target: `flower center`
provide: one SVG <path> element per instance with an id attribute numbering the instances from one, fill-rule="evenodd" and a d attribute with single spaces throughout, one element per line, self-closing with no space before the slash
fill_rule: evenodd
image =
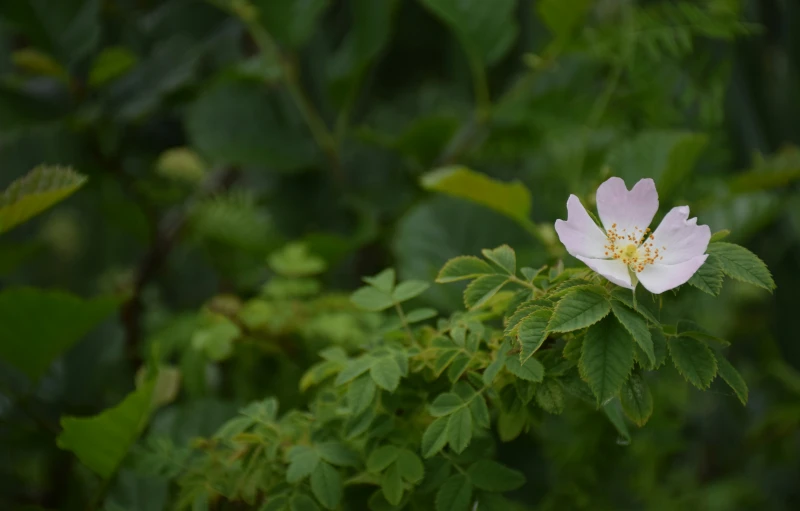
<path id="1" fill-rule="evenodd" d="M 663 246 L 655 247 L 655 238 L 651 233 L 649 228 L 643 230 L 635 226 L 632 233 L 628 233 L 627 229 L 617 230 L 617 224 L 612 224 L 612 228 L 606 231 L 608 242 L 605 246 L 605 255 L 614 259 L 619 259 L 633 271 L 640 272 L 649 264 L 653 264 L 655 261 L 663 259 L 662 253 L 667 249 Z"/>

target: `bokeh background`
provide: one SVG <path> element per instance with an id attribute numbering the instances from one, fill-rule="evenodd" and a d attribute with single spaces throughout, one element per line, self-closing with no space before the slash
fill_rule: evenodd
<path id="1" fill-rule="evenodd" d="M 346 294 L 364 277 L 392 265 L 402 277 L 431 280 L 446 259 L 507 242 L 533 268 L 564 256 L 548 227 L 564 214 L 569 192 L 591 203 L 594 188 L 608 176 L 656 179 L 663 208 L 684 203 L 714 231 L 724 229 L 768 263 L 778 285 L 775 294 L 728 282 L 718 300 L 691 288 L 665 298 L 674 315 L 686 314 L 731 344 L 728 355 L 750 386 L 746 408 L 718 381 L 705 393 L 691 388 L 671 369 L 651 383 L 655 399 L 654 417 L 627 442 L 593 410 L 565 412 L 501 447 L 501 460 L 527 473 L 529 482 L 515 497 L 529 509 L 788 510 L 800 508 L 800 348 L 796 327 L 800 295 L 800 151 L 800 5 L 790 0 L 220 0 L 3 0 L 0 4 L 0 189 L 41 163 L 67 165 L 90 177 L 87 185 L 56 209 L 0 237 L 0 288 L 23 286 L 63 290 L 84 297 L 125 295 L 117 312 L 59 357 L 38 382 L 0 362 L 0 508 L 167 510 L 171 482 L 124 471 L 97 505 L 97 481 L 72 455 L 55 446 L 59 415 L 92 415 L 114 404 L 133 388 L 136 373 L 154 340 L 160 340 L 184 377 L 176 398 L 159 412 L 149 429 L 180 444 L 211 433 L 243 403 L 275 394 L 285 409 L 305 404 L 297 382 L 321 345 L 358 342 L 371 321 L 346 308 Z M 189 342 L 202 308 L 223 307 L 259 292 L 281 268 L 269 254 L 297 241 L 326 262 L 319 286 L 299 291 L 273 290 L 274 343 L 287 349 L 255 359 L 239 354 L 208 363 Z M 529 223 L 514 221 L 491 209 L 439 191 L 429 172 L 455 165 L 528 187 L 533 197 Z M 420 301 L 445 313 L 461 308 L 459 288 L 435 285 Z M 31 310 L 29 322 L 52 320 Z"/>

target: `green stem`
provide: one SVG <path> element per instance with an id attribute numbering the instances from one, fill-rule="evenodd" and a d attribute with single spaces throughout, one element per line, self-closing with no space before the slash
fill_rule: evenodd
<path id="1" fill-rule="evenodd" d="M 402 325 L 409 339 L 409 342 L 412 346 L 415 342 L 414 337 L 403 311 L 399 303 L 395 302 L 394 305 Z"/>

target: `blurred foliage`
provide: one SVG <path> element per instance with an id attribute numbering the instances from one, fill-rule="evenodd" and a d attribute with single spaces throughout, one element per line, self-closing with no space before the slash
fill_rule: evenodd
<path id="1" fill-rule="evenodd" d="M 630 0 L 6 0 L 0 3 L 0 191 L 0 319 L 0 509 L 154 510 L 161 509 L 317 509 L 345 502 L 340 509 L 396 509 L 388 502 L 418 483 L 417 508 L 457 509 L 480 492 L 478 509 L 796 509 L 800 503 L 800 348 L 793 335 L 800 282 L 800 99 L 800 39 L 792 29 L 800 14 L 793 2 Z M 372 480 L 348 481 L 343 495 L 336 481 L 357 463 L 341 441 L 305 437 L 310 419 L 337 413 L 319 385 L 335 375 L 342 358 L 365 353 L 388 368 L 377 341 L 407 332 L 379 280 L 349 299 L 363 277 L 393 266 L 392 287 L 402 281 L 407 327 L 417 336 L 463 308 L 462 284 L 430 284 L 447 260 L 508 243 L 522 268 L 578 266 L 559 244 L 552 227 L 571 192 L 591 207 L 595 188 L 609 176 L 656 179 L 662 210 L 684 203 L 713 231 L 731 230 L 714 255 L 722 265 L 727 242 L 745 245 L 767 263 L 778 286 L 774 295 L 745 283 L 708 278 L 660 296 L 661 322 L 692 318 L 706 337 L 731 342 L 725 353 L 750 390 L 743 408 L 741 384 L 722 362 L 708 392 L 698 392 L 669 364 L 629 380 L 617 406 L 603 409 L 559 399 L 552 383 L 514 389 L 537 409 L 522 423 L 492 404 L 491 423 L 462 459 L 464 474 L 425 462 L 422 481 L 413 442 L 364 464 L 386 491 L 373 499 Z M 266 502 L 259 485 L 285 472 L 302 491 Z M 292 451 L 246 450 L 263 444 L 254 432 L 292 437 Z M 509 294 L 487 302 L 487 330 L 500 328 Z M 395 371 L 375 370 L 375 384 L 392 389 Z M 401 392 L 379 391 L 395 409 L 406 398 Z M 630 400 L 648 387 L 652 401 Z M 422 388 L 411 369 L 408 389 Z M 363 383 L 346 394 L 371 392 Z"/>

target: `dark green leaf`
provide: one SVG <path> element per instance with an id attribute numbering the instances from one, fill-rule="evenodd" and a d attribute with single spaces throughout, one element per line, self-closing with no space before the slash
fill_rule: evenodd
<path id="1" fill-rule="evenodd" d="M 584 339 L 582 355 L 580 361 L 580 370 L 588 381 L 598 401 L 602 406 L 618 394 L 633 366 L 633 340 L 630 335 L 614 316 L 610 316 L 588 330 Z"/>
<path id="2" fill-rule="evenodd" d="M 520 359 L 523 364 L 541 347 L 548 335 L 547 328 L 553 312 L 548 309 L 542 309 L 531 313 L 519 323 L 518 332 L 518 338 L 521 348 Z"/>
<path id="3" fill-rule="evenodd" d="M 311 488 L 314 495 L 323 506 L 328 509 L 336 509 L 341 501 L 342 493 L 342 482 L 341 475 L 333 466 L 321 461 L 311 475 Z"/>
<path id="4" fill-rule="evenodd" d="M 513 249 L 507 245 L 503 245 L 494 249 L 485 249 L 481 252 L 485 257 L 496 264 L 510 275 L 515 275 L 516 271 L 516 255 Z"/>
<path id="5" fill-rule="evenodd" d="M 356 415 L 361 413 L 371 405 L 376 393 L 376 386 L 371 377 L 367 375 L 363 375 L 352 381 L 348 388 L 347 395 L 348 404 L 352 413 Z"/>
<path id="6" fill-rule="evenodd" d="M 286 475 L 287 482 L 293 484 L 298 482 L 312 474 L 315 470 L 320 462 L 320 455 L 316 450 L 310 447 L 301 445 L 293 447 L 288 454 L 290 462 Z"/>
<path id="7" fill-rule="evenodd" d="M 462 474 L 457 474 L 450 477 L 439 489 L 437 493 L 435 502 L 437 511 L 469 511 L 472 503 L 472 494 L 473 488 L 467 476 Z"/>
<path id="8" fill-rule="evenodd" d="M 501 275 L 486 275 L 476 279 L 469 284 L 464 292 L 464 302 L 468 309 L 475 309 L 483 305 L 495 295 L 508 281 L 507 276 Z"/>
<path id="9" fill-rule="evenodd" d="M 675 366 L 685 379 L 700 389 L 707 389 L 717 374 L 717 361 L 713 353 L 707 345 L 700 341 L 689 337 L 679 337 L 668 340 L 669 352 Z"/>
<path id="10" fill-rule="evenodd" d="M 465 407 L 460 409 L 448 417 L 447 421 L 447 438 L 450 446 L 455 452 L 460 453 L 468 446 L 472 438 L 473 432 L 472 417 L 469 409 Z"/>
<path id="11" fill-rule="evenodd" d="M 337 377 L 334 383 L 337 386 L 344 384 L 356 378 L 370 370 L 371 366 L 376 362 L 373 358 L 368 356 L 362 356 L 358 358 L 348 361 L 344 368 Z"/>
<path id="12" fill-rule="evenodd" d="M 631 335 L 638 346 L 645 354 L 651 366 L 656 364 L 653 341 L 647 324 L 641 315 L 626 307 L 619 302 L 615 300 L 612 303 L 612 309 L 616 317 L 619 321 Z"/>
<path id="13" fill-rule="evenodd" d="M 360 460 L 358 455 L 354 450 L 339 442 L 330 441 L 315 445 L 321 459 L 336 466 L 345 466 L 350 467 L 357 466 Z"/>
<path id="14" fill-rule="evenodd" d="M 396 389 L 399 384 L 401 376 L 401 372 L 396 360 L 391 355 L 377 359 L 370 369 L 370 374 L 374 382 L 383 389 L 392 392 Z"/>
<path id="15" fill-rule="evenodd" d="M 272 36 L 283 44 L 296 49 L 304 44 L 313 34 L 318 20 L 328 5 L 328 0 L 252 0 L 253 5 L 258 9 L 259 13 L 258 19 Z"/>
<path id="16" fill-rule="evenodd" d="M 553 332 L 567 332 L 587 327 L 597 322 L 606 316 L 612 308 L 602 288 L 594 289 L 578 288 L 562 298 L 557 304 L 547 329 Z"/>
<path id="17" fill-rule="evenodd" d="M 381 488 L 386 499 L 390 504 L 395 505 L 399 504 L 402 499 L 403 491 L 403 484 L 399 469 L 397 464 L 393 464 L 381 475 Z"/>
<path id="18" fill-rule="evenodd" d="M 448 438 L 447 430 L 449 417 L 441 417 L 432 422 L 424 432 L 421 445 L 421 451 L 424 458 L 429 458 L 438 453 L 444 447 L 447 442 Z"/>
<path id="19" fill-rule="evenodd" d="M 719 264 L 714 256 L 709 256 L 704 263 L 693 276 L 689 279 L 688 283 L 704 292 L 713 296 L 718 296 L 722 288 L 724 274 Z"/>
<path id="20" fill-rule="evenodd" d="M 64 292 L 40 290 L 31 288 L 10 288 L 0 291 L 0 358 L 24 372 L 32 379 L 38 379 L 49 367 L 51 363 L 113 312 L 120 304 L 120 298 L 99 298 L 91 300 L 84 300 Z"/>
<path id="21" fill-rule="evenodd" d="M 447 392 L 437 396 L 429 407 L 430 414 L 435 417 L 441 417 L 452 413 L 465 405 L 464 400 L 458 395 L 451 392 Z"/>
<path id="22" fill-rule="evenodd" d="M 728 360 L 721 355 L 717 354 L 716 358 L 718 366 L 718 373 L 735 393 L 743 405 L 746 405 L 748 400 L 748 388 L 746 383 L 739 373 Z"/>
<path id="23" fill-rule="evenodd" d="M 638 373 L 633 373 L 623 387 L 620 393 L 620 402 L 625 415 L 632 421 L 640 427 L 644 426 L 651 416 L 653 409 L 653 399 L 648 386 Z"/>
<path id="24" fill-rule="evenodd" d="M 292 497 L 291 504 L 291 511 L 319 511 L 319 507 L 313 499 L 307 495 L 302 494 L 298 494 Z"/>
<path id="25" fill-rule="evenodd" d="M 559 414 L 563 412 L 564 406 L 564 397 L 561 385 L 555 380 L 551 378 L 546 378 L 536 389 L 536 402 L 547 412 L 553 414 Z"/>
<path id="26" fill-rule="evenodd" d="M 776 286 L 770 273 L 763 261 L 750 251 L 741 246 L 725 242 L 717 242 L 709 245 L 707 251 L 710 255 L 716 259 L 725 274 L 735 279 L 761 287 L 771 292 Z"/>
<path id="27" fill-rule="evenodd" d="M 379 473 L 386 469 L 390 465 L 394 463 L 400 454 L 400 449 L 392 445 L 384 445 L 372 451 L 368 457 L 366 466 L 368 471 L 374 473 Z"/>
<path id="28" fill-rule="evenodd" d="M 474 463 L 467 469 L 467 474 L 472 484 L 477 488 L 488 491 L 497 492 L 505 492 L 514 490 L 521 487 L 525 484 L 525 477 L 521 472 L 514 470 L 494 461 L 488 460 L 482 460 Z"/>
<path id="29" fill-rule="evenodd" d="M 413 484 L 419 483 L 423 479 L 425 472 L 422 461 L 417 454 L 407 449 L 402 449 L 397 457 L 396 464 L 398 470 L 402 478 Z"/>

